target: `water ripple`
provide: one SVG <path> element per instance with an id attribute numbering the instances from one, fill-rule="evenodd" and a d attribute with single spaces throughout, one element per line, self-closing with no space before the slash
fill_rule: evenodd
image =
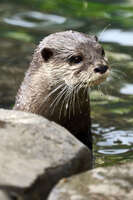
<path id="1" fill-rule="evenodd" d="M 132 144 L 133 144 L 133 131 L 125 131 L 121 130 L 117 130 L 115 131 L 111 131 L 113 132 L 106 133 L 102 135 L 102 141 L 100 141 L 96 144 L 99 146 L 105 147 L 114 146 L 120 146 L 124 145 L 129 146 Z"/>
<path id="2" fill-rule="evenodd" d="M 119 43 L 120 45 L 127 46 L 133 46 L 133 31 L 125 31 L 118 29 L 109 29 L 107 30 L 102 33 L 101 40 L 103 42 L 108 42 Z"/>
<path id="3" fill-rule="evenodd" d="M 30 11 L 28 12 L 18 13 L 14 15 L 7 18 L 7 17 L 2 20 L 7 24 L 15 26 L 18 26 L 26 28 L 32 28 L 41 30 L 46 29 L 48 30 L 52 28 L 53 29 L 58 28 L 59 26 L 60 30 L 62 27 L 64 29 L 69 28 L 67 29 L 74 28 L 78 28 L 83 26 L 84 24 L 84 22 L 82 21 L 69 18 L 68 18 L 61 16 L 51 14 L 47 14 L 39 12 L 34 11 Z"/>
<path id="4" fill-rule="evenodd" d="M 30 12 L 18 13 L 13 16 L 9 18 L 4 18 L 4 22 L 5 22 L 12 25 L 25 27 L 32 28 L 39 26 L 39 27 L 48 25 L 49 24 L 61 24 L 65 22 L 67 18 L 55 15 L 41 13 L 39 12 L 32 11 Z M 29 20 L 33 19 L 31 20 L 33 21 L 29 21 L 28 20 L 29 17 Z M 34 21 L 33 20 L 37 20 L 37 22 Z"/>
<path id="5" fill-rule="evenodd" d="M 99 153 L 107 155 L 116 155 L 125 153 L 129 151 L 129 149 L 116 149 L 118 150 L 114 149 L 105 149 L 103 150 L 98 150 Z"/>
<path id="6" fill-rule="evenodd" d="M 121 88 L 120 93 L 123 94 L 129 95 L 133 95 L 133 84 L 125 84 L 123 88 Z"/>

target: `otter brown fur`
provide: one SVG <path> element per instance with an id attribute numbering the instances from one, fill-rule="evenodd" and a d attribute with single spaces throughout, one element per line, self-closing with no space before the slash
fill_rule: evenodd
<path id="1" fill-rule="evenodd" d="M 86 146 L 90 146 L 89 136 L 90 118 L 89 93 L 89 88 L 94 85 L 99 83 L 106 79 L 109 72 L 108 64 L 102 46 L 98 42 L 96 37 L 74 31 L 66 31 L 52 34 L 44 38 L 34 52 L 33 59 L 28 70 L 26 74 L 23 82 L 17 94 L 14 109 L 19 110 L 35 113 L 43 116 L 47 118 L 60 124 L 68 129 L 72 134 L 76 135 L 76 137 L 81 139 Z"/>

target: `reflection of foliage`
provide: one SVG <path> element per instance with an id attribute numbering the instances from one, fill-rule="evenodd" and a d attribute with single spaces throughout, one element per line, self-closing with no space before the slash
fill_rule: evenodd
<path id="1" fill-rule="evenodd" d="M 21 1 L 17 0 L 14 0 L 12 1 L 20 4 L 32 6 L 32 9 L 38 9 L 43 10 L 49 12 L 54 12 L 60 14 L 65 14 L 70 16 L 72 12 L 72 15 L 85 17 L 86 16 L 104 17 L 108 16 L 108 17 L 113 13 L 112 17 L 116 17 L 120 19 L 120 17 L 125 16 L 126 18 L 126 12 L 131 12 L 133 11 L 133 7 L 119 4 L 110 3 L 106 4 L 101 2 L 96 2 L 84 0 L 64 0 L 66 1 L 58 0 L 25 0 Z"/>
<path id="2" fill-rule="evenodd" d="M 114 127 L 116 131 L 117 130 L 125 130 L 125 137 L 127 131 L 127 139 L 128 137 L 128 130 L 131 130 L 133 122 L 133 104 L 132 106 L 133 99 L 132 95 L 128 96 L 124 95 L 119 98 L 112 96 L 103 96 L 102 98 L 98 92 L 94 95 L 94 91 L 91 96 L 93 97 L 91 103 L 91 107 L 92 113 L 91 111 L 92 122 L 94 122 L 99 125 L 102 129 L 102 134 L 99 131 L 98 135 L 94 135 L 94 147 L 93 147 L 95 151 L 94 153 L 96 158 L 95 165 L 96 167 L 103 166 L 113 165 L 117 163 L 122 163 L 133 160 L 133 156 L 132 152 L 133 144 L 127 145 L 121 144 L 121 142 L 117 140 L 115 145 L 111 146 L 109 146 L 106 142 L 106 146 L 98 145 L 96 144 L 100 141 L 103 141 L 103 136 L 102 136 L 105 132 L 105 128 Z M 101 153 L 100 154 L 99 150 L 103 150 L 103 152 L 106 150 L 114 150 L 115 154 L 113 156 L 109 151 L 107 154 Z M 123 149 L 124 150 L 128 150 L 124 153 L 120 154 L 116 152 Z"/>
<path id="3" fill-rule="evenodd" d="M 104 19 L 108 20 L 108 23 L 119 25 L 119 26 L 129 28 L 127 27 L 132 27 L 133 11 L 133 6 L 124 4 L 117 3 L 112 1 L 113 3 L 105 2 L 107 3 L 98 2 L 83 0 L 64 0 L 66 1 L 58 0 L 25 0 L 21 1 L 17 0 L 12 0 L 13 2 L 18 4 L 18 5 L 22 4 L 24 6 L 29 6 L 30 9 L 44 11 L 44 12 L 56 14 L 64 16 L 78 17 L 86 19 L 92 18 L 93 19 Z M 112 20 L 116 20 L 114 21 L 112 23 Z"/>
<path id="4" fill-rule="evenodd" d="M 7 38 L 16 39 L 14 40 L 19 40 L 27 42 L 31 42 L 33 40 L 32 36 L 28 35 L 27 33 L 15 31 L 7 31 L 2 34 L 1 32 L 0 36 L 2 36 Z"/>

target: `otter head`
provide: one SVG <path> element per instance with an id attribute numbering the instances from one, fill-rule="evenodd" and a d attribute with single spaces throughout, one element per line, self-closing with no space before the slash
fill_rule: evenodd
<path id="1" fill-rule="evenodd" d="M 36 52 L 39 54 L 40 59 L 39 63 L 49 75 L 49 79 L 50 77 L 53 83 L 63 83 L 71 88 L 76 86 L 83 87 L 87 86 L 88 87 L 98 84 L 105 80 L 109 73 L 109 68 L 107 60 L 105 56 L 104 48 L 99 44 L 96 36 L 89 36 L 85 34 L 74 31 L 67 31 L 63 32 L 52 34 L 47 37 L 40 43 L 39 47 Z"/>
<path id="2" fill-rule="evenodd" d="M 89 146 L 90 137 L 88 133 L 90 122 L 89 112 L 90 112 L 88 93 L 90 87 L 99 83 L 106 79 L 110 71 L 108 65 L 103 48 L 98 42 L 96 36 L 89 36 L 85 34 L 74 31 L 67 31 L 65 32 L 61 32 L 49 35 L 48 37 L 45 37 L 35 51 L 33 59 L 22 84 L 17 95 L 15 104 L 14 109 L 26 111 L 42 115 L 49 119 L 58 123 L 65 127 L 72 133 L 82 140 L 85 144 Z"/>

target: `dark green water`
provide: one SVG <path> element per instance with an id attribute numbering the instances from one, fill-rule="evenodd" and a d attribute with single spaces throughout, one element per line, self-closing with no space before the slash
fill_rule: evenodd
<path id="1" fill-rule="evenodd" d="M 0 107 L 11 108 L 14 102 L 14 97 L 24 75 L 24 71 L 27 69 L 34 47 L 42 38 L 50 33 L 63 30 L 71 29 L 84 32 L 90 34 L 94 34 L 98 36 L 106 51 L 112 67 L 112 77 L 99 89 L 103 91 L 103 94 L 98 90 L 93 90 L 91 93 L 92 126 L 94 138 L 94 150 L 96 161 L 96 166 L 105 165 L 112 165 L 119 162 L 126 162 L 133 159 L 133 92 L 133 38 L 133 0 L 128 1 L 116 0 L 115 2 L 110 0 L 103 0 L 99 1 L 93 0 L 92 1 L 76 0 L 23 0 L 1 0 L 0 3 L 0 72 Z"/>

